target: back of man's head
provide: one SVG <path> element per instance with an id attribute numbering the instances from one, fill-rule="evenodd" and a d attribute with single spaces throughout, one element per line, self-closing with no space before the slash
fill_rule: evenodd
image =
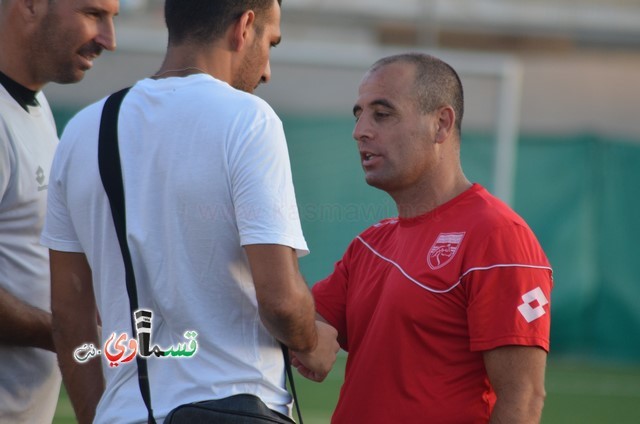
<path id="1" fill-rule="evenodd" d="M 256 14 L 258 26 L 262 18 L 270 8 L 275 6 L 276 0 L 165 0 L 165 21 L 168 29 L 170 46 L 185 43 L 206 44 L 222 37 L 232 23 L 248 10 L 253 10 Z M 279 6 L 282 0 L 277 0 Z"/>

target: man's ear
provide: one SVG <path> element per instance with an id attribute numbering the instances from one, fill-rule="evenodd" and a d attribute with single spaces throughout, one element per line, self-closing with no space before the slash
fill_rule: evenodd
<path id="1" fill-rule="evenodd" d="M 30 22 L 35 21 L 39 19 L 47 13 L 48 4 L 48 0 L 17 0 L 14 6 L 18 9 L 15 10 L 22 19 L 26 22 Z"/>
<path id="2" fill-rule="evenodd" d="M 232 27 L 231 34 L 231 48 L 235 51 L 240 51 L 246 46 L 250 31 L 255 23 L 255 12 L 252 10 L 246 10 L 235 22 Z"/>
<path id="3" fill-rule="evenodd" d="M 41 0 L 18 0 L 19 5 L 22 13 L 28 15 L 36 16 L 36 14 L 40 12 L 41 6 Z"/>
<path id="4" fill-rule="evenodd" d="M 438 143 L 442 143 L 450 137 L 454 131 L 455 127 L 455 112 L 452 107 L 448 106 L 444 106 L 436 111 L 437 124 L 437 128 L 435 140 Z"/>

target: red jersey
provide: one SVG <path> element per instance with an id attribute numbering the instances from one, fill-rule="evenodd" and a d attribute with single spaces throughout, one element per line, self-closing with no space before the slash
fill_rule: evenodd
<path id="1" fill-rule="evenodd" d="M 549 350 L 551 269 L 546 257 L 533 233 L 521 217 L 476 183 L 467 191 L 427 214 L 411 219 L 387 219 L 367 229 L 352 242 L 330 276 L 314 285 L 313 292 L 319 314 L 335 327 L 346 343 L 342 346 L 348 353 L 345 379 L 331 423 L 341 424 L 368 423 L 487 423 L 496 399 L 484 368 L 483 351 L 506 345 L 536 346 Z"/>

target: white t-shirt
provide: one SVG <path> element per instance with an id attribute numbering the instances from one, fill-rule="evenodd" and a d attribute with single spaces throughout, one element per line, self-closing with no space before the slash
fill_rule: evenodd
<path id="1" fill-rule="evenodd" d="M 40 106 L 29 107 L 29 113 L 15 101 L 2 85 L 0 85 L 0 286 L 18 298 L 31 305 L 50 312 L 50 281 L 48 255 L 47 249 L 39 244 L 39 236 L 43 226 L 46 207 L 47 188 L 51 163 L 58 140 L 55 124 L 51 111 L 44 95 L 40 92 L 37 97 Z M 0 423 L 40 423 L 51 422 L 56 408 L 61 380 L 55 353 L 38 348 L 16 347 L 0 345 Z"/>
<path id="2" fill-rule="evenodd" d="M 119 115 L 119 141 L 124 180 L 128 242 L 135 268 L 140 307 L 153 311 L 152 346 L 169 347 L 185 342 L 184 331 L 197 331 L 198 352 L 189 358 L 148 358 L 152 405 L 158 419 L 178 404 L 244 393 L 256 394 L 274 410 L 290 415 L 291 397 L 285 389 L 283 356 L 278 344 L 261 323 L 250 268 L 242 245 L 277 244 L 293 247 L 301 254 L 309 253 L 301 230 L 291 175 L 288 152 L 281 121 L 265 102 L 202 73 L 183 78 L 147 79 L 138 82 L 125 97 Z M 94 289 L 103 325 L 103 343 L 112 333 L 132 335 L 123 264 L 107 199 L 98 172 L 96 145 L 103 100 L 81 111 L 66 127 L 53 164 L 47 219 L 41 242 L 54 250 L 86 253 L 93 274 Z M 106 389 L 97 409 L 96 424 L 146 420 L 146 410 L 139 391 L 135 361 L 111 368 L 103 357 Z"/>

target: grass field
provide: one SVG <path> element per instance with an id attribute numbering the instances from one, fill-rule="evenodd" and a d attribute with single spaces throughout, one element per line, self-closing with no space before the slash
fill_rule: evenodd
<path id="1" fill-rule="evenodd" d="M 548 424 L 640 424 L 640 365 L 634 366 L 600 365 L 564 360 L 549 360 L 546 382 L 547 394 L 542 423 Z M 330 416 L 337 399 L 344 370 L 345 356 L 341 356 L 333 370 L 325 382 L 319 384 L 308 381 L 302 378 L 295 378 L 305 424 L 324 424 L 329 422 Z M 53 424 L 76 424 L 73 412 L 66 395 L 63 390 Z"/>

